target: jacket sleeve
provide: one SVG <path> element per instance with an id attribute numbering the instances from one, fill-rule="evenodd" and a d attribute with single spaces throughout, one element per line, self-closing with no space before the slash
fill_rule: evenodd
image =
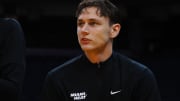
<path id="1" fill-rule="evenodd" d="M 5 18 L 4 21 L 3 25 L 0 26 L 4 28 L 2 29 L 5 31 L 0 31 L 3 33 L 0 33 L 0 34 L 4 34 L 4 38 L 1 49 L 0 58 L 0 98 L 4 98 L 8 101 L 18 101 L 19 95 L 22 89 L 22 85 L 24 77 L 25 69 L 25 43 L 24 34 L 20 24 L 18 21 L 12 18 Z"/>
<path id="2" fill-rule="evenodd" d="M 134 90 L 133 91 L 133 95 L 132 100 L 135 101 L 161 101 L 160 93 L 158 87 L 156 80 L 154 75 L 150 69 L 146 68 L 142 73 L 141 78 L 138 80 Z"/>

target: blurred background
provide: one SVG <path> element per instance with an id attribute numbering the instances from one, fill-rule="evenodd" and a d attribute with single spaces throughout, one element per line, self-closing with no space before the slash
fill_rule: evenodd
<path id="1" fill-rule="evenodd" d="M 136 60 L 141 62 L 149 67 L 154 73 L 157 79 L 161 94 L 162 98 L 162 101 L 180 101 L 180 79 L 177 78 L 180 76 L 179 70 L 180 72 L 180 44 L 179 46 L 180 41 L 179 37 L 180 31 L 180 2 L 176 0 L 177 1 L 169 0 L 110 0 L 114 3 L 121 9 L 125 16 L 122 25 L 122 29 L 119 35 L 116 39 L 114 45 L 114 49 Z M 46 74 L 49 70 L 61 64 L 67 60 L 71 58 L 80 54 L 81 50 L 79 46 L 77 41 L 76 30 L 76 18 L 74 17 L 76 8 L 80 0 L 0 0 L 0 16 L 12 17 L 16 18 L 21 24 L 25 34 L 27 49 L 27 60 L 26 74 L 24 82 L 23 97 L 22 101 L 40 101 L 40 96 L 41 88 Z"/>

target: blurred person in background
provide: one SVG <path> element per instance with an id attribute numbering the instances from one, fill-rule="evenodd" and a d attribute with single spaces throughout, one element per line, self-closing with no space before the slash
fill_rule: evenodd
<path id="1" fill-rule="evenodd" d="M 25 42 L 24 33 L 21 25 L 18 20 L 13 17 L 11 17 L 8 15 L 6 15 L 7 13 L 10 14 L 10 12 L 6 12 L 5 8 L 3 13 L 5 14 L 1 14 L 0 23 L 0 101 L 20 101 L 22 98 L 22 89 L 25 72 Z"/>

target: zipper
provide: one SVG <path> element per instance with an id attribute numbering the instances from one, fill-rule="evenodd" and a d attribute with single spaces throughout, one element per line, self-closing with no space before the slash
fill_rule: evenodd
<path id="1" fill-rule="evenodd" d="M 99 62 L 97 65 L 99 66 L 97 66 L 99 70 L 101 66 Z"/>
<path id="2" fill-rule="evenodd" d="M 101 64 L 99 63 L 97 63 L 97 78 L 98 82 L 97 80 L 98 90 L 98 94 L 97 98 L 98 96 L 98 101 L 101 101 L 101 98 L 102 94 L 101 96 L 102 90 L 102 77 L 100 67 L 101 69 Z"/>

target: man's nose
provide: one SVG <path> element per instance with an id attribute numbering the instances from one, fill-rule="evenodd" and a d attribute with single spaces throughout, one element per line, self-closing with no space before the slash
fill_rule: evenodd
<path id="1" fill-rule="evenodd" d="M 88 24 L 84 24 L 84 26 L 82 28 L 82 33 L 88 34 L 89 29 Z"/>

